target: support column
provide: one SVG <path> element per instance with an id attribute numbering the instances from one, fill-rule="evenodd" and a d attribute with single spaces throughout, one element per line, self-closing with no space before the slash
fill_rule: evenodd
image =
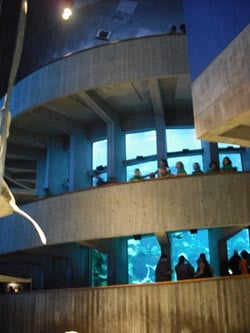
<path id="1" fill-rule="evenodd" d="M 91 170 L 91 144 L 84 134 L 75 134 L 70 137 L 69 163 L 69 191 L 77 190 L 82 188 L 91 186 L 91 178 L 88 174 L 89 170 Z"/>
<path id="2" fill-rule="evenodd" d="M 149 90 L 152 102 L 153 109 L 155 117 L 155 123 L 157 142 L 157 159 L 165 159 L 167 156 L 166 132 L 165 118 L 160 89 L 158 80 L 156 78 L 155 80 L 151 80 L 149 84 Z"/>
<path id="3" fill-rule="evenodd" d="M 108 164 L 107 168 L 108 176 L 108 181 L 111 177 L 121 181 L 125 181 L 125 168 L 122 163 L 125 158 L 125 136 L 121 129 L 120 120 L 116 111 L 105 101 L 101 99 L 99 95 L 92 91 L 88 91 L 80 94 L 80 98 L 83 98 L 85 104 L 90 108 L 106 123 L 107 127 L 108 151 Z"/>
<path id="4" fill-rule="evenodd" d="M 47 193 L 45 193 L 45 188 L 47 187 L 46 180 L 46 170 L 47 152 L 37 160 L 37 164 L 36 181 L 36 195 L 38 196 L 42 196 Z"/>
<path id="5" fill-rule="evenodd" d="M 217 143 L 209 142 L 205 141 L 201 141 L 201 144 L 204 152 L 203 153 L 203 169 L 205 173 L 209 168 L 209 164 L 212 160 L 217 162 L 217 163 L 219 167 L 219 159 L 218 148 Z"/>
<path id="6" fill-rule="evenodd" d="M 120 126 L 117 122 L 114 122 L 107 124 L 107 138 L 108 142 L 107 153 L 107 158 L 108 164 L 107 169 L 108 175 L 108 179 L 112 179 L 113 178 L 121 181 L 125 181 L 125 168 L 122 163 L 123 160 L 125 160 L 125 135 L 121 130 Z"/>
<path id="7" fill-rule="evenodd" d="M 242 161 L 243 171 L 250 171 L 250 148 L 245 148 L 245 149 L 242 153 Z"/>
<path id="8" fill-rule="evenodd" d="M 53 195 L 63 193 L 68 191 L 69 171 L 69 159 L 68 142 L 61 138 L 59 139 L 52 139 L 48 151 L 48 157 L 47 161 L 48 165 L 48 193 Z"/>

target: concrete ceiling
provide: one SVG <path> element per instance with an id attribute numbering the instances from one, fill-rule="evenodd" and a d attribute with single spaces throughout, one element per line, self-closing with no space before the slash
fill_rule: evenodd
<path id="1" fill-rule="evenodd" d="M 34 198 L 36 183 L 36 162 L 45 152 L 53 137 L 59 137 L 66 138 L 74 133 L 84 132 L 90 140 L 97 140 L 101 138 L 94 132 L 97 125 L 106 133 L 105 117 L 117 117 L 123 131 L 139 130 L 155 127 L 154 114 L 158 112 L 159 104 L 170 126 L 178 118 L 182 123 L 186 121 L 192 123 L 192 103 L 190 83 L 188 75 L 179 75 L 181 76 L 140 80 L 100 87 L 90 91 L 81 91 L 76 94 L 64 97 L 30 109 L 13 119 L 8 142 L 5 177 L 14 192 L 17 202 L 27 202 Z"/>

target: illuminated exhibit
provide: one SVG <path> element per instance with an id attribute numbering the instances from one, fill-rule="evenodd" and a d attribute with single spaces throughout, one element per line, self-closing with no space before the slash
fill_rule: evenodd
<path id="1" fill-rule="evenodd" d="M 249 317 L 249 281 L 248 267 L 250 214 L 250 152 L 247 128 L 249 106 L 247 77 L 248 59 L 249 12 L 246 0 L 233 3 L 223 0 L 215 4 L 195 1 L 101 0 L 82 0 L 68 1 L 74 11 L 67 21 L 62 19 L 62 7 L 67 1 L 29 0 L 22 55 L 10 99 L 11 122 L 7 141 L 7 131 L 3 131 L 2 150 L 6 150 L 2 159 L 2 196 L 0 200 L 0 331 L 25 333 L 44 332 L 125 332 L 247 332 Z M 0 92 L 3 105 L 12 66 L 21 0 L 3 1 L 0 7 Z M 11 214 L 18 207 L 32 218 L 33 225 L 17 214 Z"/>

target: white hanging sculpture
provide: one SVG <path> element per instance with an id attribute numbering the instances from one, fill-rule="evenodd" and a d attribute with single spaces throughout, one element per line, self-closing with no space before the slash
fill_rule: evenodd
<path id="1" fill-rule="evenodd" d="M 25 212 L 19 208 L 16 204 L 15 199 L 12 193 L 7 184 L 4 180 L 4 173 L 6 153 L 7 144 L 7 140 L 9 135 L 9 131 L 11 120 L 11 114 L 9 110 L 9 104 L 11 91 L 14 84 L 16 75 L 20 61 L 22 50 L 24 35 L 28 4 L 27 5 L 27 0 L 22 0 L 21 9 L 18 26 L 18 30 L 16 44 L 10 74 L 7 91 L 4 99 L 4 103 L 0 111 L 0 217 L 6 216 L 11 214 L 14 212 L 22 216 L 32 223 L 38 234 L 43 244 L 46 244 L 46 238 L 44 233 L 41 228 L 35 220 Z"/>

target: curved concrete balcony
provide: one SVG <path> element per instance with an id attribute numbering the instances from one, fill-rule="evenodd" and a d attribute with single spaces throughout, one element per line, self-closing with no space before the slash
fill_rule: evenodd
<path id="1" fill-rule="evenodd" d="M 37 220 L 45 232 L 49 245 L 75 241 L 80 242 L 90 240 L 141 234 L 155 233 L 164 231 L 233 226 L 247 226 L 250 222 L 250 173 L 236 173 L 232 174 L 224 174 L 197 176 L 171 177 L 167 179 L 159 179 L 109 185 L 53 197 L 28 204 L 22 208 Z M 40 246 L 39 240 L 34 230 L 28 223 L 18 216 L 14 215 L 1 220 L 0 248 L 2 253 Z"/>
<path id="2" fill-rule="evenodd" d="M 119 42 L 114 42 L 85 50 L 74 54 L 69 55 L 38 70 L 21 81 L 14 87 L 12 99 L 12 108 L 13 117 L 30 108 L 35 107 L 48 102 L 54 99 L 103 86 L 133 80 L 181 75 L 189 73 L 188 64 L 186 38 L 184 35 L 158 35 L 131 39 Z"/>

